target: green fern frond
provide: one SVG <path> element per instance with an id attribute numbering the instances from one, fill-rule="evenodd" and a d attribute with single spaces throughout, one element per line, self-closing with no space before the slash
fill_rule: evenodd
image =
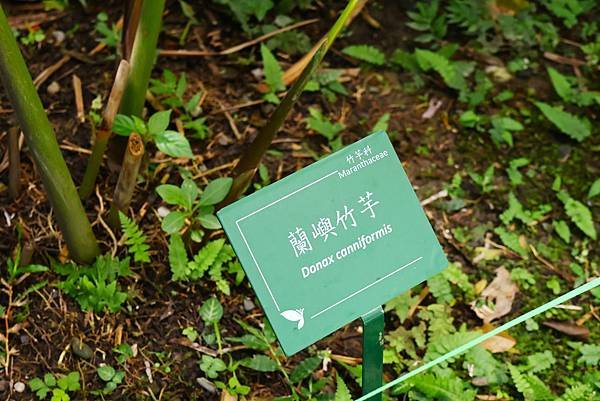
<path id="1" fill-rule="evenodd" d="M 458 377 L 446 376 L 439 376 L 427 373 L 416 376 L 410 380 L 414 390 L 415 390 L 432 400 L 445 401 L 471 401 L 475 399 L 476 391 L 469 387 L 471 386 Z"/>
<path id="2" fill-rule="evenodd" d="M 447 304 L 452 305 L 455 301 L 450 284 L 445 275 L 439 273 L 427 280 L 427 283 L 430 291 L 435 298 L 438 303 Z"/>
<path id="3" fill-rule="evenodd" d="M 419 312 L 419 317 L 428 322 L 428 329 L 429 341 L 433 343 L 437 339 L 448 335 L 457 331 L 453 325 L 453 319 L 451 316 L 450 309 L 447 305 L 433 304 L 424 309 Z"/>
<path id="4" fill-rule="evenodd" d="M 467 274 L 463 272 L 462 268 L 460 263 L 456 262 L 451 262 L 448 266 L 442 273 L 447 280 L 451 283 L 459 287 L 462 292 L 469 298 L 474 298 L 475 292 L 474 285 L 470 282 Z"/>
<path id="5" fill-rule="evenodd" d="M 133 220 L 129 218 L 123 213 L 119 211 L 119 218 L 123 234 L 122 240 L 128 247 L 128 252 L 134 256 L 134 262 L 150 262 L 150 257 L 148 252 L 150 248 L 146 241 L 147 237 Z"/>
<path id="6" fill-rule="evenodd" d="M 556 361 L 553 354 L 550 350 L 545 350 L 547 351 L 535 353 L 527 357 L 527 363 L 526 368 L 529 372 L 534 373 L 540 372 L 549 369 Z"/>
<path id="7" fill-rule="evenodd" d="M 582 401 L 593 400 L 593 397 L 597 395 L 590 385 L 586 384 L 578 383 L 566 390 L 564 394 L 559 398 L 555 401 Z"/>
<path id="8" fill-rule="evenodd" d="M 473 331 L 462 331 L 437 337 L 428 343 L 427 347 L 427 351 L 424 357 L 424 361 L 428 362 L 437 358 L 455 349 L 456 349 L 481 335 L 481 333 Z M 445 367 L 445 364 L 441 365 Z"/>
<path id="9" fill-rule="evenodd" d="M 555 397 L 544 383 L 536 376 L 532 374 L 525 374 L 516 366 L 509 364 L 509 371 L 516 388 L 523 396 L 525 401 L 542 401 L 555 399 Z"/>
<path id="10" fill-rule="evenodd" d="M 526 378 L 516 366 L 509 364 L 509 371 L 514 384 L 518 391 L 524 396 L 525 400 L 530 400 L 534 399 L 534 392 L 530 384 L 526 379 Z"/>
<path id="11" fill-rule="evenodd" d="M 190 271 L 191 271 L 190 275 L 192 280 L 196 280 L 202 278 L 206 272 L 210 269 L 217 259 L 225 243 L 225 239 L 218 239 L 220 240 L 215 240 L 208 243 L 197 253 L 189 264 Z"/>

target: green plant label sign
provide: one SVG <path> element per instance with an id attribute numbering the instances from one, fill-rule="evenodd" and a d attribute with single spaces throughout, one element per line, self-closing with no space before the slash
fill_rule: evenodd
<path id="1" fill-rule="evenodd" d="M 218 216 L 248 276 L 285 353 L 290 356 L 444 269 L 448 265 L 445 256 L 385 132 L 377 132 L 221 210 Z"/>

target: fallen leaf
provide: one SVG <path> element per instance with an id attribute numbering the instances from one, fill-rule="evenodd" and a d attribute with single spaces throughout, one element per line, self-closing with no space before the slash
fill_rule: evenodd
<path id="1" fill-rule="evenodd" d="M 493 353 L 498 353 L 505 352 L 509 350 L 516 345 L 517 340 L 505 331 L 486 340 L 482 342 L 482 346 L 489 351 Z M 483 324 L 482 330 L 486 333 L 493 329 L 495 326 L 489 323 Z"/>
<path id="2" fill-rule="evenodd" d="M 541 323 L 545 326 L 553 329 L 569 336 L 576 337 L 582 339 L 588 339 L 590 332 L 586 327 L 577 325 L 571 322 L 555 321 L 545 321 Z"/>
<path id="3" fill-rule="evenodd" d="M 479 307 L 477 301 L 471 302 L 471 308 L 484 323 L 488 323 L 509 313 L 512 307 L 512 304 L 518 289 L 517 285 L 511 280 L 509 272 L 503 267 L 496 269 L 496 276 L 489 286 L 481 293 L 481 297 L 485 298 L 485 302 Z M 493 301 L 494 307 L 487 306 Z"/>

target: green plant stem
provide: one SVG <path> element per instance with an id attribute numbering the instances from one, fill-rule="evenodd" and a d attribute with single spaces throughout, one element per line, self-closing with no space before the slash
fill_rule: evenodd
<path id="1" fill-rule="evenodd" d="M 76 262 L 89 263 L 99 254 L 99 249 L 90 224 L 66 164 L 63 158 L 53 129 L 48 119 L 19 49 L 3 9 L 0 6 L 0 75 L 9 98 L 13 106 L 36 164 L 60 228 L 63 234 L 71 256 Z"/>
<path id="2" fill-rule="evenodd" d="M 119 108 L 129 73 L 129 63 L 123 59 L 118 68 L 115 78 L 103 117 L 102 125 L 96 135 L 92 149 L 81 184 L 79 188 L 79 194 L 82 200 L 89 197 L 93 191 L 102 161 L 103 156 L 105 152 L 112 134 L 112 127 L 116 113 Z"/>
<path id="3" fill-rule="evenodd" d="M 92 148 L 92 152 L 89 157 L 82 181 L 79 187 L 78 192 L 81 199 L 87 199 L 92 194 L 101 165 L 103 156 L 108 144 L 111 134 L 111 132 L 105 129 L 100 129 L 97 134 Z"/>
<path id="4" fill-rule="evenodd" d="M 125 88 L 121 103 L 120 114 L 141 116 L 145 100 L 145 96 L 157 53 L 156 48 L 162 24 L 162 15 L 164 8 L 165 0 L 145 0 L 141 6 L 139 21 L 131 53 L 131 57 L 129 61 L 130 67 L 130 71 Z"/>
<path id="5" fill-rule="evenodd" d="M 144 0 L 139 8 L 139 20 L 131 51 L 129 74 L 121 101 L 119 113 L 129 116 L 134 115 L 141 118 L 145 101 L 145 97 L 151 74 L 157 54 L 156 48 L 162 24 L 162 16 L 166 0 Z M 112 160 L 118 163 L 125 158 L 126 148 L 126 142 L 121 138 L 115 138 L 111 143 L 110 156 Z M 135 0 L 132 3 L 132 16 L 130 21 L 135 21 L 133 14 L 137 13 L 135 4 L 140 2 Z M 118 213 L 114 212 L 112 214 L 116 227 L 118 227 Z M 124 27 L 124 32 L 130 31 L 129 27 Z"/>
<path id="6" fill-rule="evenodd" d="M 342 13 L 327 35 L 321 42 L 318 49 L 310 61 L 276 109 L 267 123 L 263 126 L 254 140 L 245 151 L 232 173 L 234 179 L 231 190 L 226 198 L 218 207 L 223 207 L 235 201 L 247 190 L 263 156 L 269 147 L 304 88 L 324 58 L 327 52 L 339 34 L 356 7 L 361 0 L 350 0 Z"/>
<path id="7" fill-rule="evenodd" d="M 218 347 L 218 354 L 221 355 L 222 353 L 222 342 L 219 327 L 218 322 L 214 322 L 213 324 L 213 328 L 214 330 L 217 343 Z"/>
<path id="8" fill-rule="evenodd" d="M 291 381 L 289 376 L 278 357 L 275 351 L 271 345 L 265 337 L 264 339 L 267 344 L 268 344 L 269 350 L 273 359 L 276 363 L 280 372 L 282 373 L 285 378 L 287 383 L 292 391 L 292 395 L 295 396 L 297 395 L 296 390 L 292 382 Z"/>

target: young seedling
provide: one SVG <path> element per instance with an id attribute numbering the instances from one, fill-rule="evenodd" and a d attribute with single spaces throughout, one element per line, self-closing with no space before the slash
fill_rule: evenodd
<path id="1" fill-rule="evenodd" d="M 187 90 L 187 79 L 185 73 L 180 73 L 179 78 L 171 71 L 166 68 L 163 72 L 162 79 L 151 79 L 149 89 L 152 94 L 157 96 L 157 100 L 175 111 L 177 115 L 176 122 L 184 128 L 192 131 L 192 136 L 199 139 L 204 139 L 209 135 L 210 131 L 206 124 L 206 117 L 198 117 L 201 111 L 200 104 L 203 94 L 202 92 L 195 93 L 191 98 L 187 98 L 185 94 Z"/>
<path id="2" fill-rule="evenodd" d="M 115 228 L 118 224 L 118 211 L 125 212 L 131 200 L 145 149 L 145 143 L 153 142 L 159 150 L 168 155 L 174 157 L 192 158 L 193 154 L 189 142 L 185 136 L 176 131 L 168 130 L 171 110 L 154 113 L 149 119 L 147 123 L 135 116 L 117 115 L 113 125 L 113 130 L 116 134 L 128 137 L 128 144 L 121 169 L 109 215 L 109 223 Z"/>
<path id="3" fill-rule="evenodd" d="M 222 227 L 214 214 L 215 205 L 222 201 L 229 191 L 232 184 L 232 178 L 221 178 L 211 181 L 201 193 L 195 182 L 189 178 L 185 178 L 180 187 L 170 184 L 159 185 L 156 190 L 160 197 L 169 205 L 176 206 L 178 210 L 171 211 L 164 218 L 161 227 L 168 234 L 173 234 L 178 232 L 183 228 L 187 221 L 191 230 L 190 235 L 191 239 L 197 242 L 202 241 L 203 233 L 202 228 L 214 230 Z"/>
<path id="4" fill-rule="evenodd" d="M 129 295 L 121 290 L 118 284 L 118 279 L 130 275 L 129 258 L 121 260 L 108 256 L 100 256 L 92 266 L 79 267 L 72 263 L 62 265 L 58 263 L 53 264 L 53 270 L 60 275 L 65 277 L 63 281 L 59 283 L 58 287 L 78 302 L 82 310 L 87 311 L 93 311 L 97 313 L 106 311 L 115 312 L 119 310 Z"/>
<path id="5" fill-rule="evenodd" d="M 45 399 L 48 394 L 52 394 L 52 400 L 67 401 L 71 400 L 70 393 L 80 390 L 80 373 L 75 371 L 64 375 L 53 376 L 50 372 L 44 375 L 43 379 L 35 378 L 28 382 L 30 389 L 35 393 L 39 400 Z"/>
<path id="6" fill-rule="evenodd" d="M 96 369 L 99 378 L 105 383 L 104 388 L 100 390 L 96 390 L 92 391 L 93 394 L 100 395 L 106 395 L 112 393 L 123 380 L 125 376 L 125 371 L 118 371 L 110 365 L 103 364 Z"/>
<path id="7" fill-rule="evenodd" d="M 340 134 L 345 127 L 342 123 L 337 122 L 333 123 L 316 108 L 309 108 L 309 112 L 310 116 L 305 120 L 306 122 L 307 128 L 311 129 L 327 139 L 332 151 L 335 152 L 343 147 L 342 138 Z"/>
<path id="8" fill-rule="evenodd" d="M 223 308 L 219 301 L 215 297 L 211 297 L 202 304 L 198 311 L 201 317 L 205 324 L 213 327 L 213 332 L 218 348 L 218 353 L 221 354 L 222 352 L 222 343 L 220 331 L 219 326 L 219 322 L 223 315 Z"/>

